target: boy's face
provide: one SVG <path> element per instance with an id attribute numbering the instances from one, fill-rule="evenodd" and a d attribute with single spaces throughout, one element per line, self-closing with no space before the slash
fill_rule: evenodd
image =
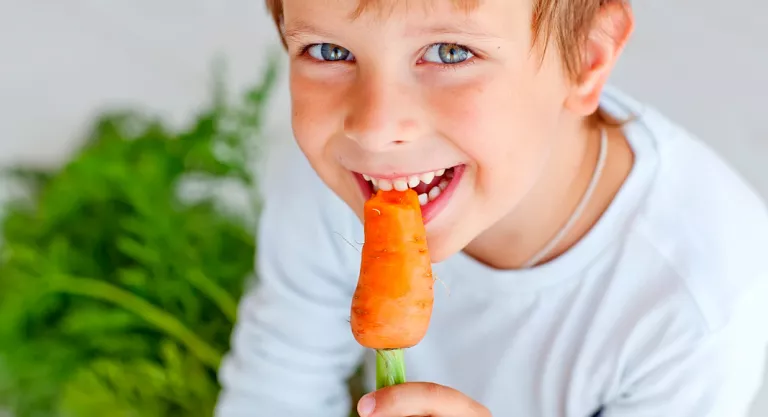
<path id="1" fill-rule="evenodd" d="M 513 212 L 535 183 L 564 126 L 573 124 L 574 116 L 566 111 L 564 103 L 571 87 L 552 46 L 544 58 L 531 45 L 531 0 L 485 0 L 469 12 L 456 8 L 450 0 L 381 1 L 353 19 L 359 0 L 284 0 L 285 35 L 291 57 L 291 85 L 294 133 L 300 147 L 321 178 L 362 218 L 363 206 L 375 183 L 380 189 L 414 187 L 421 197 L 432 261 L 438 262 L 463 248 L 478 235 Z"/>

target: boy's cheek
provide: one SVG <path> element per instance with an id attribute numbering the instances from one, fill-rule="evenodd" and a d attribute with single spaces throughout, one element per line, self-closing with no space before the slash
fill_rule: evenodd
<path id="1" fill-rule="evenodd" d="M 458 124 L 475 129 L 481 124 L 497 124 L 503 121 L 510 125 L 515 125 L 514 121 L 518 118 L 526 119 L 526 116 L 519 111 L 525 101 L 524 87 L 510 80 L 515 77 L 507 75 L 503 77 L 488 76 L 469 82 L 442 88 L 429 88 L 427 95 L 427 102 L 431 112 L 445 122 L 452 121 Z"/>
<path id="2" fill-rule="evenodd" d="M 292 119 L 293 133 L 298 145 L 311 165 L 323 182 L 352 207 L 357 213 L 358 207 L 363 205 L 362 196 L 353 180 L 353 176 L 334 161 L 336 157 L 328 154 L 328 150 L 332 148 L 330 144 L 334 137 L 339 134 L 338 128 L 343 117 L 341 114 L 344 104 L 339 102 L 338 93 L 328 89 L 327 85 L 298 79 L 291 82 Z"/>
<path id="3" fill-rule="evenodd" d="M 295 109 L 301 109 L 302 114 L 310 114 L 312 110 L 319 112 L 328 111 L 328 109 L 317 106 L 317 104 L 329 104 L 334 101 L 334 91 L 332 87 L 321 83 L 308 81 L 299 79 L 291 82 L 291 93 L 292 107 Z"/>
<path id="4" fill-rule="evenodd" d="M 493 85 L 483 85 L 468 86 L 444 92 L 431 94 L 428 103 L 436 122 L 435 127 L 443 135 L 447 137 L 459 147 L 464 155 L 468 156 L 474 163 L 484 163 L 489 156 L 508 153 L 518 154 L 524 144 L 520 142 L 520 138 L 533 138 L 532 132 L 536 129 L 538 116 L 522 95 L 515 93 L 512 86 L 507 84 Z"/>
<path id="5" fill-rule="evenodd" d="M 338 122 L 343 103 L 338 103 L 337 94 L 315 83 L 295 82 L 292 86 L 291 99 L 293 129 L 297 140 L 301 142 L 310 142 L 306 146 L 320 147 L 334 135 L 334 126 L 338 126 Z"/>

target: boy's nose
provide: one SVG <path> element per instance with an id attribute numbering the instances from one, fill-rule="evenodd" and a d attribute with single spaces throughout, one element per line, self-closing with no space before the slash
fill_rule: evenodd
<path id="1" fill-rule="evenodd" d="M 414 93 L 405 86 L 381 78 L 371 79 L 359 79 L 352 91 L 350 105 L 344 123 L 344 129 L 346 136 L 355 141 L 363 148 L 373 152 L 382 151 L 411 142 L 420 134 L 421 127 L 418 122 L 418 111 L 414 110 Z"/>

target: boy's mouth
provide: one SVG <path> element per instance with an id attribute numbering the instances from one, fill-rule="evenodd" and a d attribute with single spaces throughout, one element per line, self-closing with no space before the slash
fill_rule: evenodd
<path id="1" fill-rule="evenodd" d="M 456 186 L 463 171 L 464 165 L 457 166 L 423 173 L 391 178 L 381 178 L 365 174 L 354 173 L 362 187 L 366 200 L 379 190 L 388 191 L 393 190 L 404 191 L 410 188 L 417 193 L 425 222 L 434 217 L 440 209 L 444 207 Z"/>

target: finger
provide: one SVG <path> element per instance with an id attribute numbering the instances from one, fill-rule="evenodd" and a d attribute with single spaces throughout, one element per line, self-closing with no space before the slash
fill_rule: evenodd
<path id="1" fill-rule="evenodd" d="M 358 404 L 358 412 L 361 417 L 394 417 L 417 416 L 446 417 L 490 417 L 490 412 L 480 404 L 456 390 L 441 385 L 430 383 L 413 382 L 398 385 L 382 389 L 363 397 Z"/>

